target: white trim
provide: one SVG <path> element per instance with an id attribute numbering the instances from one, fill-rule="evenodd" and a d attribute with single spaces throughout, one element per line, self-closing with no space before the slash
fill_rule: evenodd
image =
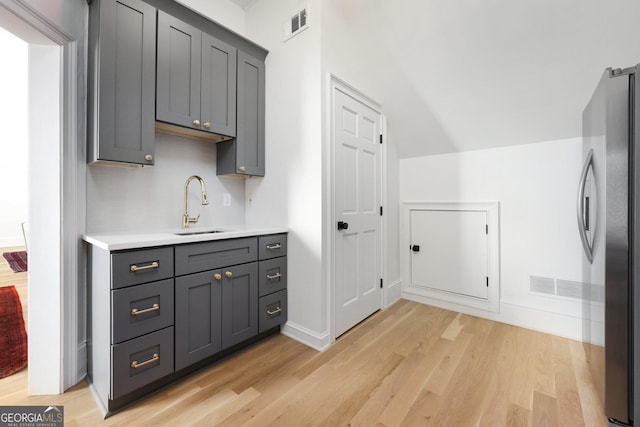
<path id="1" fill-rule="evenodd" d="M 381 103 L 366 95 L 356 88 L 332 73 L 327 73 L 328 93 L 325 114 L 327 114 L 326 127 L 327 136 L 323 141 L 325 145 L 323 152 L 325 166 L 323 170 L 323 186 L 325 190 L 323 194 L 323 203 L 325 215 L 325 220 L 323 224 L 323 255 L 325 267 L 323 273 L 329 284 L 327 291 L 328 302 L 327 307 L 327 314 L 330 343 L 334 342 L 336 338 L 335 323 L 335 272 L 333 258 L 335 254 L 334 227 L 336 223 L 335 208 L 335 172 L 334 168 L 335 162 L 335 146 L 333 138 L 335 90 L 339 90 L 343 92 L 369 107 L 380 115 L 380 131 L 383 136 L 383 141 L 387 141 L 386 118 L 382 112 L 382 107 Z M 386 159 L 386 144 L 383 143 L 380 152 L 380 170 L 381 200 L 382 206 L 388 206 L 386 195 L 386 174 L 387 170 Z M 385 261 L 386 225 L 384 214 L 380 222 L 381 244 L 380 252 L 381 266 L 381 276 L 386 283 L 385 270 Z M 380 308 L 385 308 L 385 293 L 383 288 L 381 295 Z"/>
<path id="2" fill-rule="evenodd" d="M 383 309 L 389 307 L 402 298 L 402 280 L 397 280 L 387 285 L 385 285 L 384 290 L 384 302 Z"/>
<path id="3" fill-rule="evenodd" d="M 282 334 L 310 347 L 321 352 L 327 349 L 333 341 L 330 337 L 329 331 L 319 334 L 304 327 L 296 324 L 290 321 L 288 321 L 281 329 Z"/>
<path id="4" fill-rule="evenodd" d="M 79 207 L 84 191 L 84 185 L 77 185 L 85 180 L 78 179 L 79 173 L 78 169 L 79 158 L 84 159 L 84 151 L 78 149 L 77 124 L 77 67 L 78 45 L 75 40 L 63 46 L 63 68 L 61 89 L 62 97 L 62 121 L 61 178 L 61 215 L 62 225 L 61 229 L 62 257 L 62 324 L 63 352 L 62 381 L 64 390 L 74 385 L 82 378 L 77 375 L 79 370 L 86 370 L 86 351 L 82 354 L 77 350 L 82 346 L 79 342 L 79 313 L 78 288 L 81 275 L 79 258 L 82 242 L 80 238 L 84 231 L 84 221 L 79 220 Z M 80 150 L 83 155 L 79 156 Z"/>
<path id="5" fill-rule="evenodd" d="M 401 238 L 401 266 L 404 280 L 402 296 L 424 297 L 428 301 L 432 300 L 454 305 L 458 307 L 457 311 L 462 311 L 464 306 L 496 313 L 500 312 L 500 268 L 499 235 L 499 201 L 483 202 L 402 201 L 401 227 L 402 231 Z M 488 238 L 488 266 L 489 288 L 488 299 L 484 300 L 413 285 L 411 277 L 410 254 L 409 249 L 411 241 L 410 216 L 412 210 L 473 210 L 486 212 L 489 229 Z"/>

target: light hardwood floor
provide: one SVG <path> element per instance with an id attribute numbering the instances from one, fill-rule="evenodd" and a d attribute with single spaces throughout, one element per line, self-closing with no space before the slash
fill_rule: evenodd
<path id="1" fill-rule="evenodd" d="M 26 396 L 26 370 L 0 381 L 0 405 L 64 405 L 66 426 L 144 426 L 148 425 L 187 426 L 239 425 L 322 426 L 346 425 L 361 426 L 503 426 L 605 426 L 603 411 L 587 368 L 581 343 L 403 300 L 374 315 L 347 333 L 325 352 L 319 353 L 282 335 L 271 337 L 164 390 L 103 421 L 85 382 L 58 396 Z"/>

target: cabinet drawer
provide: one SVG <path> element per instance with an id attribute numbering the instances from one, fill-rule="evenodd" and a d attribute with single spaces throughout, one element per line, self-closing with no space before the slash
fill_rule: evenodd
<path id="1" fill-rule="evenodd" d="M 254 237 L 247 238 L 224 240 L 176 246 L 175 251 L 175 264 L 176 276 L 205 271 L 255 261 L 257 258 L 257 239 Z"/>
<path id="2" fill-rule="evenodd" d="M 167 279 L 162 281 L 125 288 L 112 291 L 112 343 L 114 344 L 173 325 L 174 315 L 174 279 Z"/>
<path id="3" fill-rule="evenodd" d="M 157 248 L 126 252 L 117 252 L 112 254 L 112 280 L 111 285 L 112 289 L 121 288 L 137 284 L 150 282 L 164 279 L 172 277 L 174 273 L 173 256 L 173 247 L 163 247 Z"/>
<path id="4" fill-rule="evenodd" d="M 261 260 L 284 256 L 287 254 L 287 234 L 283 233 L 284 234 L 279 234 L 263 236 L 259 236 L 258 240 L 259 254 L 259 259 Z"/>
<path id="5" fill-rule="evenodd" d="M 270 294 L 259 299 L 259 334 L 278 325 L 286 323 L 287 317 L 287 291 L 285 290 Z"/>
<path id="6" fill-rule="evenodd" d="M 280 257 L 259 262 L 259 296 L 261 297 L 274 292 L 286 289 L 287 285 L 287 257 Z"/>
<path id="7" fill-rule="evenodd" d="M 112 346 L 111 399 L 115 399 L 169 374 L 174 371 L 174 327 L 169 327 L 159 331 Z"/>

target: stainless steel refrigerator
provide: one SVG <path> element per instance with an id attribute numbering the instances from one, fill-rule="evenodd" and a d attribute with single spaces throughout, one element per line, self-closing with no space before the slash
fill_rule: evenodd
<path id="1" fill-rule="evenodd" d="M 640 65 L 624 69 L 606 69 L 592 97 L 583 113 L 583 155 L 584 165 L 580 179 L 577 204 L 578 228 L 584 250 L 583 263 L 583 329 L 586 355 L 594 381 L 601 394 L 609 425 L 633 425 L 635 418 L 640 419 L 640 340 L 634 339 L 640 330 L 640 287 L 640 214 L 640 147 L 635 146 L 640 143 L 640 82 L 636 83 Z"/>

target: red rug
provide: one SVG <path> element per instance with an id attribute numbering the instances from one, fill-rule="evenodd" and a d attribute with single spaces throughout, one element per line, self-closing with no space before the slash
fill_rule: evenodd
<path id="1" fill-rule="evenodd" d="M 14 285 L 6 287 L 0 287 L 0 378 L 4 378 L 21 370 L 27 366 L 27 335 L 20 300 L 16 289 Z"/>
<path id="2" fill-rule="evenodd" d="M 23 272 L 27 271 L 28 267 L 27 260 L 27 251 L 18 251 L 16 252 L 6 252 L 2 254 L 8 264 L 10 268 L 14 273 Z"/>

